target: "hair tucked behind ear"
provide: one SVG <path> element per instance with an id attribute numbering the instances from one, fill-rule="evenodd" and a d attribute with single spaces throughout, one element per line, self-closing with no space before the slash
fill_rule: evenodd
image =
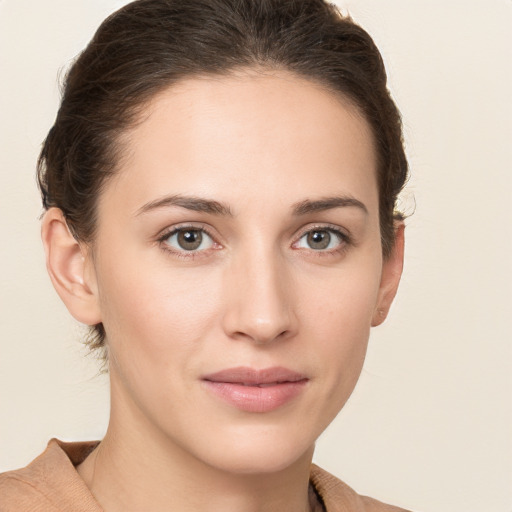
<path id="1" fill-rule="evenodd" d="M 38 161 L 38 179 L 45 208 L 56 206 L 62 210 L 74 237 L 86 243 L 93 243 L 96 224 L 96 205 L 103 186 L 122 161 L 123 148 L 119 141 L 120 134 L 136 122 L 138 111 L 158 92 L 186 77 L 228 73 L 238 68 L 255 66 L 286 70 L 322 84 L 353 102 L 372 127 L 378 158 L 379 211 L 383 253 L 387 257 L 393 245 L 396 199 L 407 177 L 407 163 L 403 148 L 400 115 L 388 92 L 382 58 L 371 37 L 348 17 L 343 17 L 334 6 L 321 0 L 138 0 L 127 5 L 105 20 L 87 47 L 71 67 L 65 79 L 61 104 L 56 120 L 45 141 Z M 105 333 L 103 325 L 96 325 L 89 343 L 92 348 L 104 347 Z"/>

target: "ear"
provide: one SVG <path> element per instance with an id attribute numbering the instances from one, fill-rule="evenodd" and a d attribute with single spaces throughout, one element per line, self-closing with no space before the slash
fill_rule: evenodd
<path id="1" fill-rule="evenodd" d="M 101 322 L 100 312 L 94 272 L 90 254 L 86 247 L 80 244 L 71 233 L 61 209 L 55 208 L 50 208 L 43 217 L 41 233 L 46 257 L 46 264 L 49 275 L 55 289 L 67 308 L 75 319 L 84 324 L 95 325 Z"/>
<path id="2" fill-rule="evenodd" d="M 381 280 L 376 308 L 372 320 L 372 327 L 380 325 L 386 318 L 398 288 L 403 269 L 404 251 L 404 236 L 405 226 L 402 221 L 395 222 L 395 242 L 391 253 L 383 262 Z"/>

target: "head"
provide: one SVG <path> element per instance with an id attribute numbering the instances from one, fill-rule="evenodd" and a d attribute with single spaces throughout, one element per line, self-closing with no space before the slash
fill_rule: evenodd
<path id="1" fill-rule="evenodd" d="M 97 220 L 97 204 L 102 188 L 119 167 L 123 152 L 120 142 L 121 134 L 140 120 L 139 114 L 151 99 L 164 89 L 186 78 L 225 75 L 242 68 L 261 68 L 271 70 L 285 70 L 319 84 L 353 104 L 371 126 L 378 162 L 379 215 L 383 255 L 388 257 L 394 241 L 394 222 L 399 214 L 395 209 L 397 197 L 407 178 L 407 163 L 403 148 L 400 115 L 387 90 L 385 69 L 379 52 L 369 35 L 349 18 L 341 16 L 335 7 L 321 0 L 264 0 L 260 2 L 227 0 L 172 1 L 168 0 L 139 0 L 128 5 L 105 20 L 88 46 L 70 69 L 65 80 L 62 102 L 57 118 L 45 141 L 39 160 L 38 175 L 44 208 L 56 207 L 61 209 L 72 232 L 78 240 L 89 244 L 93 241 Z M 103 347 L 105 339 L 103 325 L 97 324 L 91 339 L 92 348 Z"/>
<path id="2" fill-rule="evenodd" d="M 319 409 L 299 444 L 305 449 L 340 410 L 355 385 L 364 357 L 369 327 L 383 322 L 395 293 L 401 269 L 402 227 L 394 205 L 407 176 L 399 113 L 388 93 L 383 61 L 369 34 L 322 0 L 137 0 L 108 17 L 67 75 L 59 115 L 45 142 L 39 161 L 39 180 L 45 209 L 61 214 L 63 222 L 48 214 L 43 230 L 48 255 L 54 239 L 64 248 L 53 260 L 70 261 L 63 279 L 49 266 L 55 286 L 76 318 L 94 327 L 93 347 L 109 346 L 119 385 L 164 432 L 166 419 L 155 417 L 143 394 L 131 386 L 152 371 L 163 378 L 169 370 L 164 353 L 170 339 L 187 346 L 181 355 L 174 352 L 171 359 L 196 383 L 229 365 L 262 368 L 298 364 L 294 370 L 317 392 L 297 406 L 297 413 Z M 219 419 L 236 440 L 252 428 L 270 439 L 279 428 L 283 408 L 272 409 L 265 424 L 235 407 Z M 341 362 L 323 377 L 322 363 L 333 357 Z M 88 296 L 78 306 L 68 298 L 79 289 Z M 218 410 L 206 399 L 203 409 L 213 418 Z M 295 359 L 286 355 L 294 345 L 305 348 Z M 249 287 L 251 296 L 236 296 L 234 289 Z M 206 338 L 225 339 L 199 350 Z M 229 343 L 243 338 L 251 344 L 237 343 L 234 352 Z M 173 263 L 161 261 L 164 246 Z M 187 424 L 175 426 L 184 440 Z M 128 233 L 133 235 L 133 252 L 126 242 Z M 197 331 L 188 327 L 198 319 L 202 325 Z M 345 342 L 336 343 L 336 337 L 345 331 Z M 316 350 L 306 340 L 319 340 Z M 159 308 L 165 302 L 168 318 Z"/>

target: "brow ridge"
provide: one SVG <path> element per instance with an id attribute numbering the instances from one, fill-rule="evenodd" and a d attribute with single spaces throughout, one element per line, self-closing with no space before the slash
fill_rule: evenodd
<path id="1" fill-rule="evenodd" d="M 353 197 L 349 196 L 334 196 L 317 199 L 318 200 L 306 200 L 296 203 L 293 207 L 293 214 L 297 216 L 343 207 L 353 207 L 361 209 L 366 214 L 368 214 L 368 210 L 364 203 Z"/>
<path id="2" fill-rule="evenodd" d="M 229 206 L 217 201 L 193 196 L 186 196 L 179 194 L 166 196 L 149 202 L 138 209 L 136 215 L 143 214 L 157 209 L 169 207 L 180 207 L 185 209 L 217 215 L 228 216 L 233 216 Z"/>

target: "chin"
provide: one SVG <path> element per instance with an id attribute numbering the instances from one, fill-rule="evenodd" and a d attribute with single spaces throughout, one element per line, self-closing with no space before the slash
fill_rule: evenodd
<path id="1" fill-rule="evenodd" d="M 216 443 L 211 443 L 208 450 L 203 452 L 202 456 L 196 453 L 206 464 L 228 473 L 247 475 L 268 474 L 280 472 L 304 460 L 311 460 L 314 448 L 314 439 L 298 438 L 289 432 L 272 432 L 273 428 L 257 434 L 248 432 L 229 435 L 225 441 L 218 439 Z"/>
<path id="2" fill-rule="evenodd" d="M 243 475 L 254 475 L 273 474 L 281 472 L 296 464 L 306 456 L 310 454 L 308 449 L 305 453 L 283 453 L 281 449 L 269 448 L 263 454 L 260 449 L 259 453 L 232 453 L 228 455 L 224 455 L 215 465 L 216 468 L 228 473 Z"/>

